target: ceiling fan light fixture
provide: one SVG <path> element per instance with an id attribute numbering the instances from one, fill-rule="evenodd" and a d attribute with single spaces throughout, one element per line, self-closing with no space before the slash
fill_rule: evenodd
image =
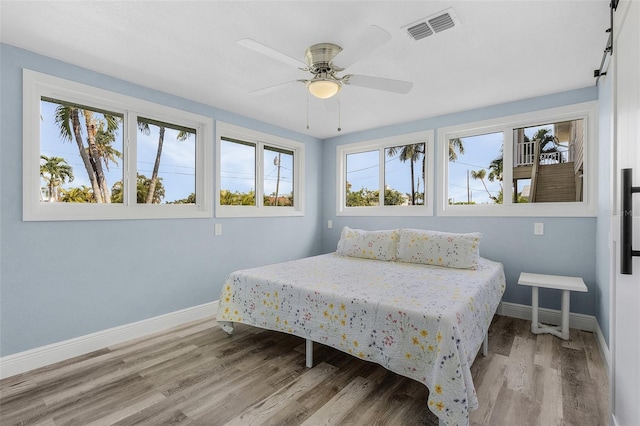
<path id="1" fill-rule="evenodd" d="M 312 80 L 308 82 L 307 87 L 310 93 L 314 96 L 321 99 L 326 99 L 331 97 L 338 93 L 341 89 L 341 85 L 339 81 L 334 80 L 330 79 L 318 78 Z"/>

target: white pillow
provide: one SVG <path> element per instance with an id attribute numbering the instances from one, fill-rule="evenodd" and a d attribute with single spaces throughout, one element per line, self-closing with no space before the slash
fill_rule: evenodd
<path id="1" fill-rule="evenodd" d="M 482 233 L 468 233 L 464 234 L 412 229 L 401 229 L 399 232 L 400 236 L 398 244 L 396 257 L 398 261 L 410 263 L 419 263 L 453 268 L 468 269 L 477 269 L 479 254 L 479 245 Z"/>
<path id="2" fill-rule="evenodd" d="M 369 231 L 358 229 L 353 229 L 345 226 L 342 231 L 340 239 L 337 246 L 337 254 L 345 256 L 382 260 L 395 260 L 397 250 L 398 236 L 398 230 L 389 230 Z"/>

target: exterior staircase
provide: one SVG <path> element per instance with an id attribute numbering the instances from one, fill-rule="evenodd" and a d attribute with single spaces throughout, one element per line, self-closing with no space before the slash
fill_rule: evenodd
<path id="1" fill-rule="evenodd" d="M 572 202 L 576 201 L 576 188 L 575 181 L 574 162 L 566 162 L 566 163 L 539 165 L 537 169 L 537 175 L 535 181 L 535 190 L 530 202 Z"/>

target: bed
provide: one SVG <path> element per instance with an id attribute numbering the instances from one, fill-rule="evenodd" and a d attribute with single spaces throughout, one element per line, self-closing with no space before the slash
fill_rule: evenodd
<path id="1" fill-rule="evenodd" d="M 470 371 L 470 366 L 486 338 L 489 326 L 505 289 L 505 279 L 502 264 L 475 255 L 468 257 L 467 245 L 478 254 L 479 234 L 463 240 L 456 239 L 458 235 L 419 230 L 362 231 L 344 227 L 337 252 L 238 271 L 231 273 L 222 289 L 216 320 L 230 335 L 236 322 L 292 334 L 307 339 L 308 365 L 313 341 L 321 343 L 383 366 L 389 370 L 423 383 L 429 390 L 428 407 L 440 420 L 440 424 L 463 425 L 469 424 L 469 412 L 477 407 L 478 403 Z M 463 263 L 454 263 L 464 256 Z"/>

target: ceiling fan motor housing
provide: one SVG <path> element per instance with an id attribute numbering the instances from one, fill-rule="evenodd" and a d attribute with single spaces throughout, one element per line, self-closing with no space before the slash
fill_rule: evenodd
<path id="1" fill-rule="evenodd" d="M 305 58 L 309 68 L 309 71 L 315 74 L 331 74 L 335 72 L 343 70 L 343 69 L 332 64 L 333 59 L 342 51 L 341 47 L 335 44 L 329 43 L 321 43 L 310 46 L 305 53 Z"/>

